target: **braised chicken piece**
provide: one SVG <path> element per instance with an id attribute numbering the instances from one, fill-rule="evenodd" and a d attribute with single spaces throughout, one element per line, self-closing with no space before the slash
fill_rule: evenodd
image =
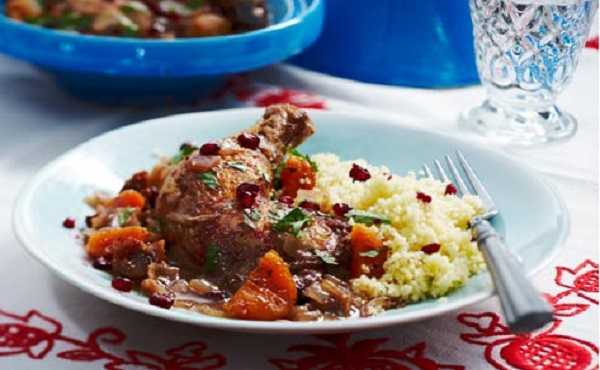
<path id="1" fill-rule="evenodd" d="M 164 227 L 162 231 L 171 247 L 169 252 L 172 257 L 188 268 L 204 275 L 221 287 L 233 291 L 239 287 L 247 275 L 256 265 L 256 261 L 270 249 L 281 249 L 286 239 L 275 235 L 271 218 L 273 203 L 269 198 L 273 187 L 274 170 L 289 150 L 300 144 L 315 131 L 313 123 L 304 112 L 289 105 L 280 105 L 268 108 L 260 121 L 249 129 L 217 143 L 208 143 L 195 150 L 167 176 L 157 198 L 156 212 Z"/>

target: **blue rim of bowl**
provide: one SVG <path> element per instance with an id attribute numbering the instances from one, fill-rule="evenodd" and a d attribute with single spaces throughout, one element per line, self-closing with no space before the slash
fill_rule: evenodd
<path id="1" fill-rule="evenodd" d="M 464 307 L 483 301 L 496 295 L 494 288 L 480 291 L 458 301 L 442 305 L 432 309 L 388 315 L 377 315 L 363 318 L 314 322 L 264 321 L 239 320 L 227 318 L 220 318 L 199 314 L 191 314 L 177 310 L 165 310 L 111 291 L 99 289 L 94 283 L 80 280 L 76 274 L 55 268 L 39 250 L 30 246 L 36 244 L 27 234 L 23 225 L 24 217 L 32 192 L 59 163 L 64 158 L 84 145 L 116 132 L 134 126 L 151 124 L 168 118 L 163 117 L 143 121 L 107 132 L 86 141 L 69 150 L 50 162 L 31 179 L 21 191 L 15 203 L 12 216 L 13 231 L 21 244 L 30 255 L 60 277 L 83 291 L 117 305 L 143 313 L 173 321 L 209 328 L 231 331 L 270 334 L 322 334 L 366 330 L 419 321 L 455 311 Z M 565 203 L 554 186 L 540 176 L 535 179 L 552 194 L 562 215 L 563 227 L 555 242 L 554 249 L 542 259 L 526 273 L 528 277 L 532 277 L 552 261 L 563 248 L 571 227 L 570 215 Z M 406 129 L 432 134 L 447 138 L 466 146 L 474 147 L 493 153 L 529 173 L 538 174 L 530 166 L 516 162 L 505 153 L 481 144 L 454 137 L 448 134 L 430 131 L 411 125 L 401 125 Z M 311 114 L 334 114 L 341 117 L 356 118 L 364 118 L 364 114 L 344 112 L 324 112 L 319 110 L 307 109 Z M 227 109 L 228 114 L 242 113 L 246 111 L 259 114 L 264 110 L 256 108 Z M 399 127 L 393 118 L 378 117 L 379 125 Z M 219 111 L 214 112 L 186 113 L 175 116 L 223 114 Z M 486 271 L 480 274 L 490 275 Z"/>

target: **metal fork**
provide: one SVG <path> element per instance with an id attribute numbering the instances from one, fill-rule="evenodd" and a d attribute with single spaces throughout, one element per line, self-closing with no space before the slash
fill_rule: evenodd
<path id="1" fill-rule="evenodd" d="M 463 176 L 450 156 L 446 155 L 444 159 L 453 181 L 448 176 L 441 161 L 437 160 L 433 161 L 438 180 L 448 183 L 452 182 L 458 189 L 460 195 L 474 194 L 480 198 L 485 209 L 485 213 L 470 220 L 470 226 L 481 250 L 495 285 L 503 311 L 505 319 L 512 331 L 516 333 L 528 333 L 540 328 L 553 320 L 553 311 L 551 307 L 533 285 L 524 273 L 519 259 L 509 250 L 488 220 L 500 214 L 491 197 L 471 166 L 460 151 L 456 151 L 456 158 L 462 168 Z M 428 165 L 424 165 L 423 169 L 426 176 L 435 179 L 434 173 Z"/>

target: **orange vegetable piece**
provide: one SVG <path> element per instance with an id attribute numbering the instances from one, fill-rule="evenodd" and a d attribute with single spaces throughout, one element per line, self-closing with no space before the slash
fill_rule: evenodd
<path id="1" fill-rule="evenodd" d="M 311 165 L 306 159 L 296 156 L 290 156 L 287 160 L 285 165 L 281 172 L 280 178 L 282 186 L 282 195 L 290 196 L 295 198 L 299 189 L 309 190 L 314 188 L 316 184 L 316 174 Z"/>
<path id="2" fill-rule="evenodd" d="M 94 258 L 102 256 L 108 256 L 111 252 L 111 246 L 119 242 L 124 239 L 133 239 L 143 241 L 145 241 L 149 233 L 146 228 L 138 226 L 131 226 L 129 227 L 101 229 L 92 233 L 89 238 L 86 245 L 86 250 L 89 255 Z"/>
<path id="3" fill-rule="evenodd" d="M 271 321 L 285 318 L 297 301 L 297 289 L 288 266 L 276 252 L 271 250 L 260 259 L 257 268 L 251 272 L 244 283 L 224 306 L 225 313 L 229 316 L 241 319 Z"/>
<path id="4" fill-rule="evenodd" d="M 355 224 L 352 229 L 351 236 L 352 257 L 351 272 L 353 279 L 363 275 L 378 278 L 382 276 L 384 272 L 383 265 L 387 258 L 388 251 L 379 238 L 376 232 L 363 224 Z"/>
<path id="5" fill-rule="evenodd" d="M 142 194 L 135 190 L 128 189 L 123 191 L 113 199 L 112 206 L 115 207 L 121 207 L 142 208 L 145 206 L 146 200 Z"/>

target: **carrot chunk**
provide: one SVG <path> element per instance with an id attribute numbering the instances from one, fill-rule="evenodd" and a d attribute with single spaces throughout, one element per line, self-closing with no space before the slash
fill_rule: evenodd
<path id="1" fill-rule="evenodd" d="M 146 200 L 142 194 L 135 190 L 128 189 L 123 191 L 118 195 L 114 198 L 112 203 L 113 207 L 123 207 L 142 208 L 145 206 Z"/>
<path id="2" fill-rule="evenodd" d="M 295 198 L 299 189 L 308 190 L 313 189 L 316 184 L 316 173 L 312 166 L 306 159 L 296 156 L 290 156 L 287 160 L 285 165 L 281 172 L 280 178 L 282 187 L 282 196 L 290 196 Z"/>
<path id="3" fill-rule="evenodd" d="M 351 234 L 352 260 L 351 272 L 353 279 L 362 275 L 379 278 L 384 274 L 383 265 L 387 258 L 388 251 L 374 230 L 362 224 L 354 224 Z"/>
<path id="4" fill-rule="evenodd" d="M 149 233 L 146 228 L 137 226 L 129 226 L 131 227 L 115 228 L 109 228 L 101 229 L 92 233 L 89 238 L 86 245 L 86 250 L 89 255 L 94 258 L 102 256 L 108 256 L 111 252 L 111 246 L 124 239 L 133 239 L 143 241 L 145 241 Z"/>
<path id="5" fill-rule="evenodd" d="M 256 269 L 251 272 L 244 283 L 224 306 L 224 311 L 228 316 L 241 319 L 269 321 L 283 319 L 287 316 L 297 300 L 297 289 L 288 266 L 275 251 L 271 250 L 261 258 Z"/>

